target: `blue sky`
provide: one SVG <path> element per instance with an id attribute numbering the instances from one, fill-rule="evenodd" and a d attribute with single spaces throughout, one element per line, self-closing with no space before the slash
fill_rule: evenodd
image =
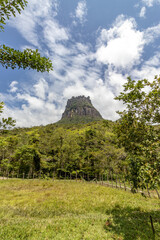
<path id="1" fill-rule="evenodd" d="M 116 120 L 118 116 L 115 111 L 123 109 L 122 104 L 113 99 L 123 89 L 122 86 L 125 82 L 128 75 L 135 79 L 141 79 L 145 78 L 152 80 L 154 76 L 160 74 L 160 19 L 159 15 L 160 9 L 160 0 L 111 0 L 113 1 L 102 0 L 30 0 L 22 14 L 9 20 L 5 28 L 5 32 L 0 32 L 0 42 L 14 48 L 22 50 L 25 48 L 39 49 L 42 55 L 50 58 L 53 62 L 54 71 L 47 73 L 38 73 L 32 70 L 6 70 L 0 66 L 0 93 L 1 101 L 5 102 L 4 116 L 12 116 L 17 122 L 17 127 L 25 127 L 39 125 L 44 125 L 55 122 L 59 120 L 64 109 L 68 98 L 81 95 L 90 96 L 93 104 L 99 111 L 105 119 Z"/>

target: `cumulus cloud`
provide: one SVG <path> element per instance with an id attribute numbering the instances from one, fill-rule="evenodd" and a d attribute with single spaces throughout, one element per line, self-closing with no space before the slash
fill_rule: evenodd
<path id="1" fill-rule="evenodd" d="M 135 20 L 133 18 L 125 19 L 124 16 L 119 16 L 113 26 L 113 27 L 108 30 L 106 29 L 102 29 L 101 34 L 98 45 L 98 47 L 96 55 L 97 61 L 98 61 L 104 64 L 108 64 L 113 65 L 116 67 L 127 68 L 131 67 L 136 64 L 139 63 L 141 55 L 142 55 L 144 45 L 143 32 L 138 31 L 137 28 Z"/>
<path id="2" fill-rule="evenodd" d="M 4 117 L 9 116 L 14 117 L 12 118 L 16 120 L 16 126 L 21 127 L 25 127 L 38 125 L 43 124 L 43 125 L 57 121 L 60 119 L 62 112 L 62 107 L 61 105 L 57 106 L 56 102 L 51 101 L 49 94 L 48 85 L 45 79 L 40 78 L 33 86 L 33 88 L 29 93 L 27 89 L 26 91 L 22 88 L 17 89 L 16 95 L 12 96 L 13 91 L 9 94 L 2 95 L 2 99 L 5 100 L 6 103 L 10 102 L 11 103 L 16 102 L 14 101 L 21 103 L 22 101 L 21 107 L 9 107 L 9 105 L 5 106 L 4 113 Z M 12 87 L 14 87 L 15 82 L 12 82 Z"/>
<path id="3" fill-rule="evenodd" d="M 27 82 L 27 87 L 19 84 L 15 80 L 10 84 L 9 93 L 6 95 L 0 94 L 7 104 L 5 115 L 12 116 L 17 122 L 17 126 L 21 127 L 52 123 L 59 120 L 64 109 L 68 98 L 81 95 L 90 96 L 94 106 L 98 109 L 104 118 L 114 120 L 118 118 L 116 111 L 123 109 L 123 105 L 114 99 L 122 90 L 122 86 L 125 82 L 128 75 L 130 75 L 134 78 L 138 78 L 153 77 L 160 69 L 160 56 L 159 52 L 154 53 L 152 57 L 145 62 L 141 61 L 141 67 L 137 71 L 136 66 L 141 60 L 145 46 L 153 42 L 160 34 L 160 25 L 154 26 L 142 31 L 138 30 L 137 24 L 133 18 L 128 18 L 123 16 L 119 16 L 110 28 L 104 29 L 97 33 L 97 42 L 96 46 L 92 46 L 87 42 L 84 43 L 75 41 L 73 36 L 72 29 L 62 26 L 55 17 L 58 10 L 58 1 L 43 0 L 31 0 L 26 9 L 19 20 L 13 24 L 28 42 L 29 46 L 38 46 L 43 53 L 53 60 L 54 71 L 47 74 L 31 74 L 31 81 Z M 77 6 L 75 17 L 76 21 L 83 23 L 86 17 L 87 10 L 86 1 L 80 1 Z M 9 102 L 16 103 L 15 107 L 13 103 L 11 108 Z M 21 23 L 25 24 L 23 29 Z M 54 8 L 55 12 L 51 13 Z"/>

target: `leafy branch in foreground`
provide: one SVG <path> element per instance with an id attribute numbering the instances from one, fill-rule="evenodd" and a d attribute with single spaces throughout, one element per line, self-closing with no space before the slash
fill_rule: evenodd
<path id="1" fill-rule="evenodd" d="M 1 0 L 0 3 L 0 29 L 4 29 L 3 25 L 7 24 L 6 23 L 6 20 L 10 18 L 12 16 L 16 17 L 16 11 L 20 14 L 22 9 L 23 11 L 26 5 L 27 5 L 27 1 L 25 0 Z"/>
<path id="2" fill-rule="evenodd" d="M 13 50 L 15 49 L 2 45 L 4 46 L 0 46 L 0 64 L 7 69 L 8 68 L 10 68 L 15 69 L 16 67 L 26 69 L 26 68 L 31 69 L 36 69 L 39 73 L 39 71 L 43 72 L 48 71 L 53 69 L 52 67 L 52 63 L 49 59 L 45 57 L 41 57 L 39 52 L 37 51 L 39 50 L 26 49 L 22 52 L 18 50 Z"/>

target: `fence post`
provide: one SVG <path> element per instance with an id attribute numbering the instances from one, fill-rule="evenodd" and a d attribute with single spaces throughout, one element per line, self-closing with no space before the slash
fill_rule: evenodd
<path id="1" fill-rule="evenodd" d="M 102 175 L 102 186 L 103 184 L 103 173 Z"/>
<path id="2" fill-rule="evenodd" d="M 97 172 L 95 175 L 95 180 L 97 185 Z"/>
<path id="3" fill-rule="evenodd" d="M 151 196 L 149 190 L 148 185 L 147 183 L 147 189 L 148 195 L 151 199 Z"/>
<path id="4" fill-rule="evenodd" d="M 159 199 L 160 199 L 160 195 L 157 189 L 155 189 L 157 193 Z"/>
<path id="5" fill-rule="evenodd" d="M 23 174 L 23 180 L 24 178 L 24 172 Z"/>
<path id="6" fill-rule="evenodd" d="M 119 181 L 120 187 L 121 189 L 121 182 L 119 177 Z"/>
<path id="7" fill-rule="evenodd" d="M 77 181 L 77 170 L 76 172 L 76 183 Z"/>
<path id="8" fill-rule="evenodd" d="M 116 188 L 118 188 L 117 183 L 117 174 L 116 177 Z"/>
<path id="9" fill-rule="evenodd" d="M 111 174 L 111 179 L 112 187 L 113 189 L 113 183 L 112 172 Z"/>
<path id="10" fill-rule="evenodd" d="M 71 172 L 70 175 L 70 182 L 72 178 Z"/>
<path id="11" fill-rule="evenodd" d="M 107 173 L 107 184 L 109 187 L 109 178 Z"/>
<path id="12" fill-rule="evenodd" d="M 83 178 L 83 182 L 85 180 L 84 177 L 84 171 L 82 176 Z"/>
<path id="13" fill-rule="evenodd" d="M 125 180 L 124 178 L 124 186 L 126 192 L 126 187 Z"/>
<path id="14" fill-rule="evenodd" d="M 130 191 L 132 191 L 132 186 L 130 181 L 129 180 L 130 187 Z"/>

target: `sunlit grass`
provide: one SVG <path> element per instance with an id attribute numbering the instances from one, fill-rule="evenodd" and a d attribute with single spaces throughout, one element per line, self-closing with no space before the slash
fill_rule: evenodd
<path id="1" fill-rule="evenodd" d="M 140 240 L 154 239 L 150 222 L 150 215 L 152 216 L 156 233 L 160 235 L 160 200 L 145 198 L 138 194 L 132 194 L 123 190 L 114 189 L 94 184 L 70 181 L 32 180 L 9 180 L 0 180 L 0 239 L 12 240 L 36 240 L 53 239 L 58 240 L 62 239 L 67 240 L 114 240 Z M 156 234 L 155 239 L 160 239 Z"/>

